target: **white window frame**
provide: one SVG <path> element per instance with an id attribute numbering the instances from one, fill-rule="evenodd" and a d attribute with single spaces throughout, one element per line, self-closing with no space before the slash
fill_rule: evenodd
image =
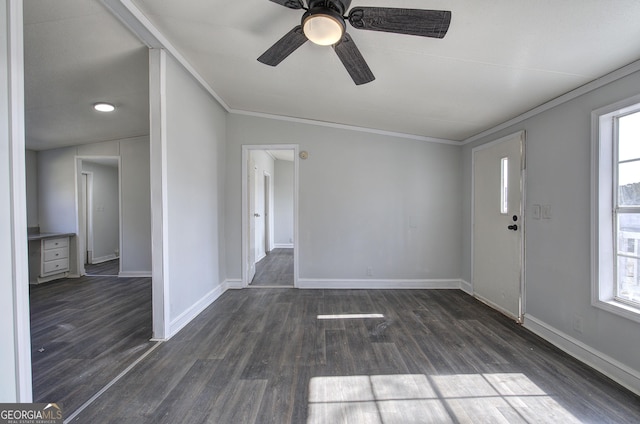
<path id="1" fill-rule="evenodd" d="M 617 142 L 615 118 L 636 111 L 640 110 L 640 94 L 605 107 L 593 111 L 591 115 L 591 191 L 591 265 L 592 305 L 599 308 L 640 323 L 640 307 L 624 302 L 616 300 L 617 278 L 616 273 L 617 263 L 616 241 L 617 233 L 614 209 L 617 192 L 615 185 L 617 159 L 615 155 L 617 148 Z"/>

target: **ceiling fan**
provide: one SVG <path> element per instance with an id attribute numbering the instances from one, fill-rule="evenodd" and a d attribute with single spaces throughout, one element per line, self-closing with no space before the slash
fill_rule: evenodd
<path id="1" fill-rule="evenodd" d="M 259 57 L 257 61 L 272 66 L 276 66 L 308 40 L 320 45 L 331 45 L 357 86 L 373 81 L 375 77 L 351 37 L 346 31 L 345 20 L 348 20 L 352 28 L 437 38 L 443 38 L 448 30 L 451 18 L 451 11 L 372 7 L 355 7 L 346 15 L 352 0 L 307 0 L 308 7 L 304 7 L 303 0 L 269 0 L 291 9 L 301 9 L 306 10 L 302 17 L 301 25 L 296 26 Z"/>

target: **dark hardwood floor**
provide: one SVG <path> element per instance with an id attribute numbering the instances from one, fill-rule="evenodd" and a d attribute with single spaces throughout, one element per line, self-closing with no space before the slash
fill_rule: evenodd
<path id="1" fill-rule="evenodd" d="M 62 402 L 66 417 L 84 403 L 155 343 L 149 341 L 151 337 L 151 278 L 82 277 L 78 279 L 59 280 L 40 285 L 30 285 L 30 292 L 33 393 L 34 402 Z"/>
<path id="2" fill-rule="evenodd" d="M 91 276 L 118 276 L 119 272 L 119 259 L 112 260 L 96 264 L 85 264 L 85 269 L 86 275 Z"/>
<path id="3" fill-rule="evenodd" d="M 277 248 L 267 253 L 266 257 L 260 260 L 256 265 L 256 273 L 251 283 L 251 286 L 258 287 L 294 287 L 294 270 L 293 249 L 285 248 Z"/>
<path id="4" fill-rule="evenodd" d="M 73 419 L 83 423 L 377 423 L 637 423 L 640 416 L 640 398 L 462 292 L 454 290 L 342 291 L 339 290 L 230 290 L 169 341 L 163 343 Z"/>

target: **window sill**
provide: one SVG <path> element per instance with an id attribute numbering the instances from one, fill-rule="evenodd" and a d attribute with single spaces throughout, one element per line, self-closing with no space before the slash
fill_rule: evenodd
<path id="1" fill-rule="evenodd" d="M 640 308 L 632 306 L 628 304 L 611 299 L 612 300 L 597 300 L 593 302 L 593 306 L 623 317 L 631 320 L 640 323 Z"/>

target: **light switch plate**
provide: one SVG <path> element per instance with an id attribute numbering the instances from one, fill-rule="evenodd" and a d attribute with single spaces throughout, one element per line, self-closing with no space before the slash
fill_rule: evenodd
<path id="1" fill-rule="evenodd" d="M 535 204 L 532 208 L 532 218 L 536 220 L 539 220 L 541 217 L 541 207 L 539 204 Z"/>

